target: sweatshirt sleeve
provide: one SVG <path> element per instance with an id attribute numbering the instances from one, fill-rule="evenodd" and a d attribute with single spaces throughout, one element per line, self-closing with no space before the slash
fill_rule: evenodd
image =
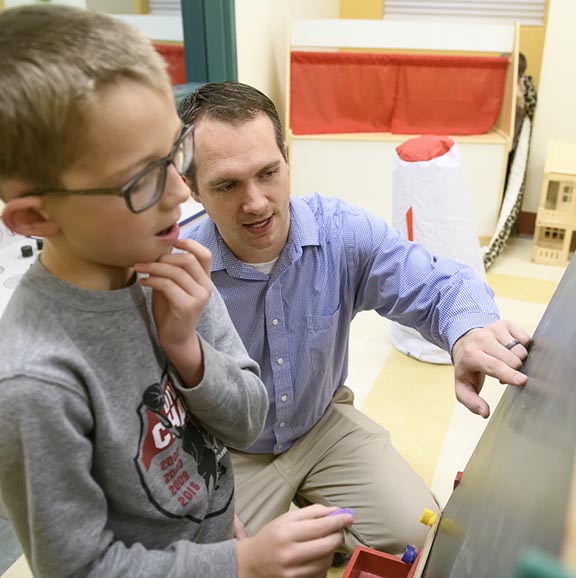
<path id="1" fill-rule="evenodd" d="M 200 383 L 193 388 L 178 387 L 190 411 L 210 433 L 227 445 L 240 450 L 252 445 L 263 429 L 268 409 L 268 396 L 264 385 L 260 379 L 260 370 L 258 364 L 250 358 L 231 320 L 225 304 L 217 290 L 214 286 L 211 298 L 197 328 L 203 352 L 204 366 L 204 376 Z"/>
<path id="2" fill-rule="evenodd" d="M 128 576 L 146 578 L 161 576 L 165 578 L 221 577 L 232 578 L 236 577 L 236 540 L 230 540 L 213 544 L 201 544 L 180 540 L 161 550 L 146 549 L 141 543 L 127 544 L 117 540 L 107 524 L 108 508 L 106 496 L 92 474 L 93 448 L 91 433 L 94 425 L 87 401 L 78 393 L 60 384 L 22 378 L 0 381 L 0 418 L 4 431 L 0 439 L 0 496 L 36 578 L 124 578 Z"/>

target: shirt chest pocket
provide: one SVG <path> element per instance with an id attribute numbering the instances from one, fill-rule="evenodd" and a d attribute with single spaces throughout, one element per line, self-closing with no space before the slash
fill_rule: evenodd
<path id="1" fill-rule="evenodd" d="M 338 331 L 340 315 L 340 307 L 335 312 L 326 316 L 315 315 L 306 317 L 306 334 L 307 358 L 310 373 L 314 375 L 315 379 L 319 379 L 324 383 L 325 380 L 332 382 L 334 378 L 334 356 L 338 348 Z"/>

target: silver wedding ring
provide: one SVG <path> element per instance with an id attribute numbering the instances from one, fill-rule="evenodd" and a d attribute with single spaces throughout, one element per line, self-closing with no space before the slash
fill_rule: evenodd
<path id="1" fill-rule="evenodd" d="M 507 344 L 505 346 L 506 349 L 510 350 L 521 342 L 517 341 L 519 340 L 514 339 Z"/>

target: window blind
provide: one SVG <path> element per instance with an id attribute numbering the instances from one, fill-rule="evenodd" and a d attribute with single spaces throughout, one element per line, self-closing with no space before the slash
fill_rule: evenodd
<path id="1" fill-rule="evenodd" d="M 149 0 L 150 14 L 181 14 L 181 4 L 180 0 Z"/>
<path id="2" fill-rule="evenodd" d="M 429 18 L 447 20 L 508 23 L 518 22 L 523 25 L 540 26 L 544 24 L 545 6 L 546 0 L 385 0 L 384 10 L 385 18 L 404 19 L 424 19 Z"/>

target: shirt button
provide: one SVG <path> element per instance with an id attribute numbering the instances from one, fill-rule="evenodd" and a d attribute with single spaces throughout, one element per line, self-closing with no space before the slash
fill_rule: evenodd
<path id="1" fill-rule="evenodd" d="M 282 395 L 281 397 L 281 401 L 285 402 L 287 401 L 287 397 L 286 395 Z"/>
<path id="2" fill-rule="evenodd" d="M 272 322 L 273 325 L 276 326 L 277 326 L 279 322 L 278 319 L 273 319 Z"/>
<path id="3" fill-rule="evenodd" d="M 277 364 L 280 365 L 282 365 L 284 362 L 283 358 L 278 358 L 277 360 Z"/>
<path id="4" fill-rule="evenodd" d="M 279 428 L 283 428 L 285 426 L 285 422 L 280 422 L 279 426 L 281 427 Z"/>

